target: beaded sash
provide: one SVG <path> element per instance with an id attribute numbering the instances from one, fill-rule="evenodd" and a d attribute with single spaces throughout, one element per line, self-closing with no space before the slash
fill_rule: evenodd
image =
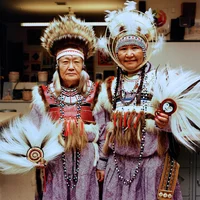
<path id="1" fill-rule="evenodd" d="M 179 169 L 180 166 L 178 162 L 177 162 L 172 158 L 170 157 L 168 153 L 167 152 L 165 159 L 164 168 L 162 174 L 161 180 L 159 186 L 157 198 L 159 200 L 172 200 L 178 177 Z"/>

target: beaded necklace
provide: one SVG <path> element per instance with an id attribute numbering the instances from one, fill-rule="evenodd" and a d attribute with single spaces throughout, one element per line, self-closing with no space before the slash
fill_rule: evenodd
<path id="1" fill-rule="evenodd" d="M 115 150 L 115 145 L 114 141 L 112 144 L 112 148 L 115 165 L 115 169 L 118 175 L 119 180 L 125 185 L 129 185 L 133 182 L 137 175 L 139 171 L 141 164 L 143 156 L 145 144 L 146 130 L 146 121 L 145 119 L 144 121 L 142 125 L 142 128 L 141 133 L 142 131 L 142 136 L 140 146 L 140 153 L 138 158 L 138 162 L 134 172 L 130 179 L 125 179 L 127 178 L 123 177 L 121 172 L 120 171 L 117 159 L 116 151 Z M 143 93 L 139 95 L 141 95 L 141 102 L 140 102 L 142 105 L 141 111 L 144 111 L 145 115 L 145 118 L 146 120 L 147 102 L 147 98 L 148 94 L 147 93 L 147 89 L 146 84 L 147 86 L 147 80 L 148 78 L 147 73 L 145 73 L 140 82 L 140 86 L 137 88 L 141 88 L 139 89 L 141 90 L 137 91 L 141 93 L 143 90 Z M 128 101 L 129 105 L 128 103 L 129 106 L 133 101 L 135 98 L 135 96 L 131 103 L 129 102 Z"/>
<path id="2" fill-rule="evenodd" d="M 127 95 L 127 91 L 126 93 L 125 88 L 123 88 L 123 84 L 125 80 L 123 79 L 125 79 L 122 75 L 121 77 L 119 87 L 120 99 L 123 105 L 127 106 L 131 104 L 135 99 L 136 95 L 141 91 L 139 91 L 141 88 L 142 80 L 140 80 L 140 75 L 139 78 L 135 81 L 134 79 L 135 84 L 133 88 L 130 93 L 131 93 L 132 97 L 130 101 L 129 102 L 125 101 Z M 140 81 L 140 87 L 139 84 L 139 79 Z"/>
<path id="3" fill-rule="evenodd" d="M 61 92 L 58 98 L 55 98 L 52 94 L 50 98 L 54 98 L 56 105 L 57 103 L 60 107 L 60 120 L 64 121 L 64 107 L 67 106 L 75 105 L 76 104 L 77 111 L 76 118 L 77 123 L 78 123 L 78 119 L 80 119 L 81 115 L 81 108 L 82 102 L 87 98 L 85 98 L 79 94 L 78 93 L 77 88 L 67 88 L 61 87 Z M 65 152 L 62 153 L 62 161 L 64 174 L 64 178 L 66 182 L 67 186 L 67 187 L 72 189 L 75 188 L 76 185 L 78 181 L 78 177 L 80 160 L 81 154 L 80 155 L 80 150 L 76 149 L 75 153 L 72 149 L 72 160 L 73 164 L 72 169 L 72 174 L 68 173 L 67 174 L 66 160 L 65 156 Z M 64 129 L 62 135 L 64 140 L 65 140 L 64 131 Z M 70 99 L 69 103 L 66 98 L 70 98 Z M 89 93 L 90 95 L 90 90 Z M 75 165 L 75 170 L 74 168 Z M 75 156 L 75 160 L 74 158 Z"/>
<path id="4" fill-rule="evenodd" d="M 76 104 L 77 111 L 76 118 L 77 123 L 78 123 L 78 119 L 80 119 L 81 115 L 81 105 L 83 100 L 86 100 L 80 95 L 78 95 L 77 88 L 69 89 L 67 89 L 62 87 L 61 94 L 59 100 L 60 98 L 59 106 L 60 104 L 60 111 L 61 115 L 60 119 L 63 120 L 64 118 L 64 106 L 67 105 L 72 105 Z M 72 189 L 75 188 L 78 181 L 78 177 L 80 160 L 81 155 L 79 150 L 77 148 L 75 152 L 72 149 L 72 163 L 73 161 L 72 170 L 72 174 L 68 173 L 67 172 L 66 163 L 65 152 L 62 153 L 62 161 L 64 174 L 64 178 L 66 182 L 67 186 L 67 187 Z M 77 99 L 77 101 L 68 103 L 64 102 L 64 95 L 68 95 L 66 96 L 71 97 L 75 96 Z M 63 137 L 65 140 L 64 132 L 63 130 Z M 74 154 L 75 156 L 76 159 L 74 159 Z M 75 165 L 75 170 L 74 168 Z M 70 96 L 71 95 L 73 96 Z"/>
<path id="5" fill-rule="evenodd" d="M 73 159 L 72 157 L 73 163 L 73 169 L 74 169 L 72 174 L 67 173 L 66 161 L 65 154 L 66 153 L 62 153 L 62 161 L 64 174 L 64 178 L 66 182 L 67 186 L 67 187 L 72 189 L 75 188 L 78 181 L 78 177 L 79 169 L 80 160 L 81 154 L 80 156 L 80 151 L 76 150 L 76 152 L 73 152 L 72 150 Z M 74 160 L 74 153 L 76 157 L 76 158 L 75 162 Z M 75 165 L 75 170 L 74 168 Z"/>

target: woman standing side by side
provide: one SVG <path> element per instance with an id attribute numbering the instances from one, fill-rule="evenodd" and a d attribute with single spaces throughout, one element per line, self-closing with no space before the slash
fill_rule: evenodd
<path id="1" fill-rule="evenodd" d="M 36 175 L 36 200 L 99 200 L 99 186 L 98 181 L 103 181 L 106 161 L 99 160 L 99 156 L 104 157 L 102 150 L 104 142 L 105 122 L 105 114 L 104 109 L 100 109 L 96 104 L 100 88 L 100 84 L 94 83 L 90 80 L 89 75 L 86 71 L 85 60 L 94 55 L 96 48 L 96 38 L 93 28 L 74 16 L 66 15 L 54 19 L 45 30 L 41 38 L 42 44 L 49 54 L 55 58 L 56 66 L 52 81 L 47 85 L 38 85 L 33 88 L 31 108 L 30 112 L 23 116 L 15 119 L 11 122 L 1 131 L 0 148 L 0 173 L 9 174 L 22 174 L 32 170 Z"/>
<path id="2" fill-rule="evenodd" d="M 98 182 L 96 174 L 96 167 L 99 155 L 99 146 L 101 143 L 101 137 L 100 127 L 102 131 L 101 122 L 103 113 L 99 112 L 93 113 L 93 109 L 97 95 L 98 86 L 89 80 L 89 76 L 86 71 L 85 60 L 95 53 L 96 38 L 92 27 L 85 25 L 83 21 L 72 16 L 64 16 L 55 20 L 47 27 L 41 40 L 43 46 L 51 56 L 55 56 L 56 62 L 56 70 L 53 76 L 53 82 L 46 86 L 35 87 L 33 93 L 33 99 L 31 115 L 39 125 L 40 121 L 38 117 L 44 113 L 49 113 L 53 120 L 60 120 L 64 125 L 62 136 L 59 138 L 59 142 L 64 146 L 65 151 L 55 159 L 49 162 L 45 168 L 46 174 L 43 183 L 43 190 L 38 186 L 38 192 L 37 199 L 50 200 L 93 200 L 99 198 Z M 41 169 L 37 169 L 38 174 Z M 99 124 L 95 122 L 98 119 Z M 41 181 L 38 178 L 38 183 Z"/>
<path id="3" fill-rule="evenodd" d="M 127 1 L 124 9 L 113 11 L 109 11 L 105 18 L 107 24 L 106 37 L 99 38 L 99 48 L 105 53 L 109 54 L 118 66 L 117 77 L 108 77 L 102 85 L 97 106 L 103 108 L 108 114 L 106 132 L 106 139 L 103 150 L 107 157 L 100 157 L 100 160 L 107 160 L 103 190 L 103 200 L 126 200 L 130 199 L 135 200 L 147 200 L 166 199 L 181 200 L 182 197 L 177 177 L 178 177 L 179 164 L 169 155 L 169 141 L 167 131 L 170 131 L 169 122 L 169 115 L 163 111 L 153 107 L 152 100 L 154 92 L 153 90 L 156 78 L 157 78 L 156 71 L 149 61 L 150 56 L 160 50 L 163 42 L 163 37 L 157 37 L 156 28 L 154 25 L 153 15 L 151 9 L 144 13 L 140 12 L 136 10 L 136 3 L 132 1 Z"/>

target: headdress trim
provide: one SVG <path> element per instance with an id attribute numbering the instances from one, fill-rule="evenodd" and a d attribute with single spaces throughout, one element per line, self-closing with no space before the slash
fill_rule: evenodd
<path id="1" fill-rule="evenodd" d="M 66 48 L 68 49 L 65 49 L 61 51 L 58 52 L 56 56 L 56 60 L 58 61 L 60 57 L 61 58 L 63 56 L 69 56 L 67 55 L 74 56 L 78 56 L 82 58 L 84 61 L 84 54 L 80 51 L 76 49 L 70 48 Z"/>

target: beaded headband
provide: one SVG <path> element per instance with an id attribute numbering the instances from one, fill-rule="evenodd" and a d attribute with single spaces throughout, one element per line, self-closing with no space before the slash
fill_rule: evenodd
<path id="1" fill-rule="evenodd" d="M 148 46 L 147 47 L 147 43 L 145 43 L 145 42 L 141 37 L 133 35 L 128 35 L 130 36 L 125 36 L 119 39 L 116 44 L 115 53 L 118 53 L 119 48 L 125 45 L 132 45 L 130 44 L 140 46 L 142 48 L 143 52 L 145 52 Z"/>
<path id="2" fill-rule="evenodd" d="M 68 48 L 63 50 L 58 52 L 56 56 L 56 60 L 58 61 L 60 57 L 61 58 L 63 56 L 68 56 L 68 55 L 73 56 L 77 56 L 81 57 L 84 61 L 84 54 L 80 51 L 76 49 Z"/>

